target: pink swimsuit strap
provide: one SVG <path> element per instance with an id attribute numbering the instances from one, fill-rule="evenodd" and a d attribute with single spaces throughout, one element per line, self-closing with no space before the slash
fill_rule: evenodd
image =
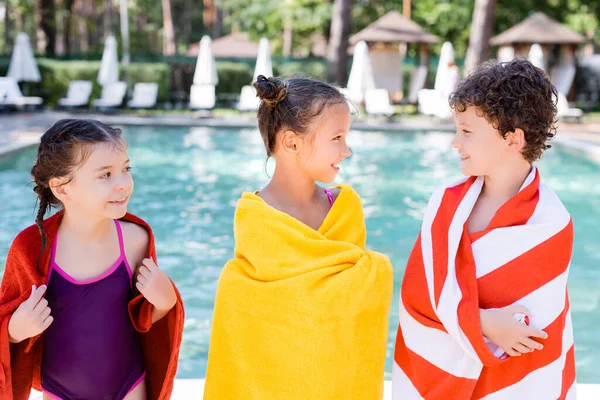
<path id="1" fill-rule="evenodd" d="M 324 191 L 327 195 L 329 200 L 330 206 L 333 206 L 334 202 L 333 196 L 331 192 L 328 188 L 324 188 Z"/>

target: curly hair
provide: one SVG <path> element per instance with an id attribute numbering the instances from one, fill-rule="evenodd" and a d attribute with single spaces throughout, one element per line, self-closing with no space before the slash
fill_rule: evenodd
<path id="1" fill-rule="evenodd" d="M 556 135 L 557 91 L 543 71 L 524 59 L 516 59 L 509 62 L 500 63 L 494 60 L 489 61 L 481 65 L 463 80 L 449 99 L 450 107 L 456 112 L 463 112 L 469 107 L 476 107 L 481 115 L 505 138 L 507 133 L 519 128 L 524 132 L 526 143 L 522 153 L 526 161 L 533 162 L 541 157 L 543 152 L 551 147 L 545 143 Z"/>

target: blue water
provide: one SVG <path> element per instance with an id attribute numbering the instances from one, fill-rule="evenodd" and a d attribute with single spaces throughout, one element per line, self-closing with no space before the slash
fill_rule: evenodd
<path id="1" fill-rule="evenodd" d="M 182 378 L 204 378 L 216 283 L 222 266 L 231 257 L 233 248 L 232 221 L 236 200 L 243 191 L 260 189 L 268 180 L 266 173 L 272 170 L 272 161 L 266 164 L 262 142 L 256 130 L 197 128 L 129 127 L 125 129 L 128 139 L 136 187 L 129 210 L 145 219 L 154 227 L 157 238 L 159 264 L 176 282 L 186 302 L 187 315 L 178 376 Z M 339 181 L 351 184 L 362 196 L 368 228 L 368 246 L 391 257 L 395 270 L 395 292 L 392 305 L 386 371 L 390 372 L 397 318 L 398 293 L 407 257 L 414 243 L 427 200 L 432 191 L 443 182 L 458 176 L 458 160 L 450 146 L 451 134 L 439 132 L 351 132 L 348 143 L 355 154 L 343 164 Z M 552 148 L 538 165 L 545 182 L 556 191 L 571 213 L 575 224 L 575 248 L 569 284 L 575 331 L 578 378 L 580 382 L 600 382 L 600 249 L 598 245 L 600 214 L 600 167 L 580 156 L 575 156 L 558 148 Z M 4 267 L 7 252 L 14 235 L 34 221 L 34 199 L 29 174 L 35 151 L 29 150 L 0 159 L 0 269 Z"/>

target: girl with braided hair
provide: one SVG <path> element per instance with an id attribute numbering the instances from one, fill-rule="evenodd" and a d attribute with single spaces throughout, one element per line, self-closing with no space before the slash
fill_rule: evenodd
<path id="1" fill-rule="evenodd" d="M 32 174 L 39 203 L 36 223 L 19 234 L 10 248 L 0 292 L 0 358 L 2 365 L 0 377 L 0 399 L 27 399 L 32 387 L 42 391 L 45 399 L 103 399 L 126 400 L 168 399 L 172 390 L 183 326 L 183 306 L 177 290 L 165 273 L 157 267 L 153 233 L 145 222 L 127 212 L 127 205 L 134 188 L 125 142 L 120 131 L 98 121 L 67 119 L 56 122 L 42 137 Z M 62 209 L 44 221 L 45 214 L 54 206 Z"/>

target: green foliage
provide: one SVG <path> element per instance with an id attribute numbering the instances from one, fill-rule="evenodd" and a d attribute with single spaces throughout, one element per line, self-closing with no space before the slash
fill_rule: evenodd
<path id="1" fill-rule="evenodd" d="M 248 31 L 252 40 L 258 41 L 262 36 L 271 40 L 273 54 L 281 54 L 283 43 L 282 35 L 286 21 L 292 21 L 292 48 L 294 52 L 308 54 L 311 46 L 310 37 L 316 33 L 328 35 L 329 22 L 331 18 L 331 3 L 321 0 L 265 0 L 261 1 L 249 0 L 224 0 L 224 6 L 230 13 L 228 23 L 242 31 Z"/>

